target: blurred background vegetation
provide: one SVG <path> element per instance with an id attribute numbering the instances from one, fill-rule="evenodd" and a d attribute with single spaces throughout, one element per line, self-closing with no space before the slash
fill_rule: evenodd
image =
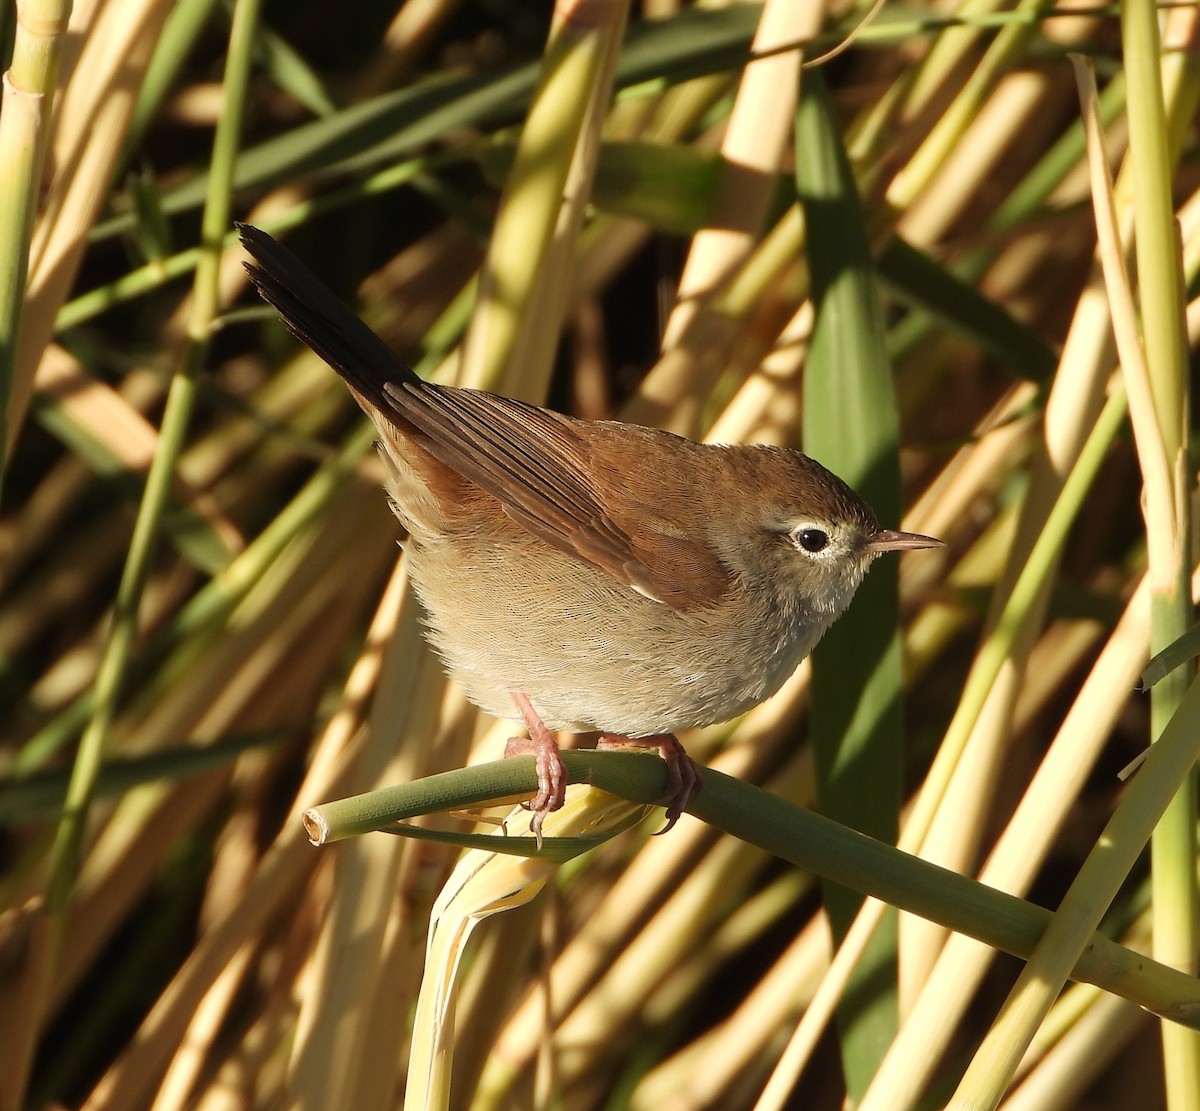
<path id="1" fill-rule="evenodd" d="M 424 374 L 543 402 L 584 417 L 619 417 L 706 439 L 800 445 L 862 490 L 888 524 L 944 537 L 948 548 L 876 566 L 858 603 L 780 695 L 742 720 L 684 739 L 697 759 L 1061 914 L 1034 960 L 1035 1001 L 1016 961 L 924 919 L 861 907 L 861 898 L 687 817 L 659 840 L 652 819 L 559 870 L 539 901 L 486 923 L 462 968 L 450 1107 L 484 1109 L 861 1107 L 1200 1108 L 1198 1036 L 1105 990 L 1063 983 L 1093 930 L 1195 973 L 1195 718 L 1188 665 L 1135 694 L 1145 661 L 1192 625 L 1188 378 L 1200 320 L 1197 9 L 1194 4 L 803 3 L 726 4 L 400 0 L 341 6 L 249 0 L 2 0 L 0 34 L 8 76 L 0 109 L 0 388 L 6 449 L 0 527 L 0 1107 L 382 1110 L 401 1106 L 428 915 L 456 851 L 376 834 L 319 850 L 308 845 L 298 814 L 312 804 L 498 756 L 512 727 L 475 715 L 423 647 L 368 427 L 334 374 L 294 343 L 249 292 L 231 222 L 246 219 L 286 241 Z M 1161 734 L 1164 740 L 1126 790 L 1117 774 Z M 953 891 L 933 882 L 932 897 L 956 923 Z"/>

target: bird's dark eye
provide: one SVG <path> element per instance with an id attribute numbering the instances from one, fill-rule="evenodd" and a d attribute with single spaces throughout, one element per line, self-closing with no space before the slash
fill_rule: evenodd
<path id="1" fill-rule="evenodd" d="M 814 554 L 823 550 L 829 544 L 829 536 L 825 531 L 812 527 L 807 527 L 797 531 L 794 538 L 801 548 L 807 552 Z"/>

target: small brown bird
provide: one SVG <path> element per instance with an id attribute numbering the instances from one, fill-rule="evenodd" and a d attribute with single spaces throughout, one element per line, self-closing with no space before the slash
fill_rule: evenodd
<path id="1" fill-rule="evenodd" d="M 338 372 L 379 430 L 393 508 L 406 529 L 410 577 L 426 613 L 429 637 L 472 702 L 498 717 L 522 716 L 531 738 L 510 743 L 510 751 L 535 750 L 540 788 L 530 803 L 536 822 L 562 804 L 566 778 L 551 730 L 600 733 L 602 744 L 639 744 L 662 750 L 672 776 L 666 803 L 669 829 L 696 788 L 698 774 L 674 735 L 677 730 L 730 720 L 775 693 L 849 603 L 872 561 L 884 552 L 941 546 L 937 538 L 883 529 L 868 506 L 840 479 L 799 451 L 769 446 L 701 444 L 658 430 L 612 421 L 585 421 L 491 393 L 424 383 L 292 253 L 257 228 L 239 224 L 242 242 L 258 265 L 246 264 L 251 280 L 296 336 Z"/>

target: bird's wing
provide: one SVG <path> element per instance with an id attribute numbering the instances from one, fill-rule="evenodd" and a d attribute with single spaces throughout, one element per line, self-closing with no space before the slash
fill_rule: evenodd
<path id="1" fill-rule="evenodd" d="M 627 494 L 608 489 L 611 464 L 598 469 L 594 449 L 575 421 L 533 405 L 485 392 L 404 382 L 384 386 L 391 410 L 409 434 L 416 429 L 421 447 L 496 498 L 513 520 L 550 544 L 602 570 L 650 598 L 680 610 L 713 604 L 729 588 L 731 572 L 701 539 L 668 531 L 656 513 L 613 508 L 631 503 Z"/>

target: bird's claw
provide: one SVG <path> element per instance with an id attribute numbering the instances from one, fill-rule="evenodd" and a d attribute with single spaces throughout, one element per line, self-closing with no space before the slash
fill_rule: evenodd
<path id="1" fill-rule="evenodd" d="M 666 824 L 655 835 L 662 835 L 674 827 L 692 798 L 698 794 L 704 783 L 697 766 L 674 734 L 661 734 L 648 737 L 632 737 L 614 734 L 602 734 L 598 742 L 597 748 L 656 748 L 667 766 L 667 789 L 659 803 L 665 807 Z"/>

